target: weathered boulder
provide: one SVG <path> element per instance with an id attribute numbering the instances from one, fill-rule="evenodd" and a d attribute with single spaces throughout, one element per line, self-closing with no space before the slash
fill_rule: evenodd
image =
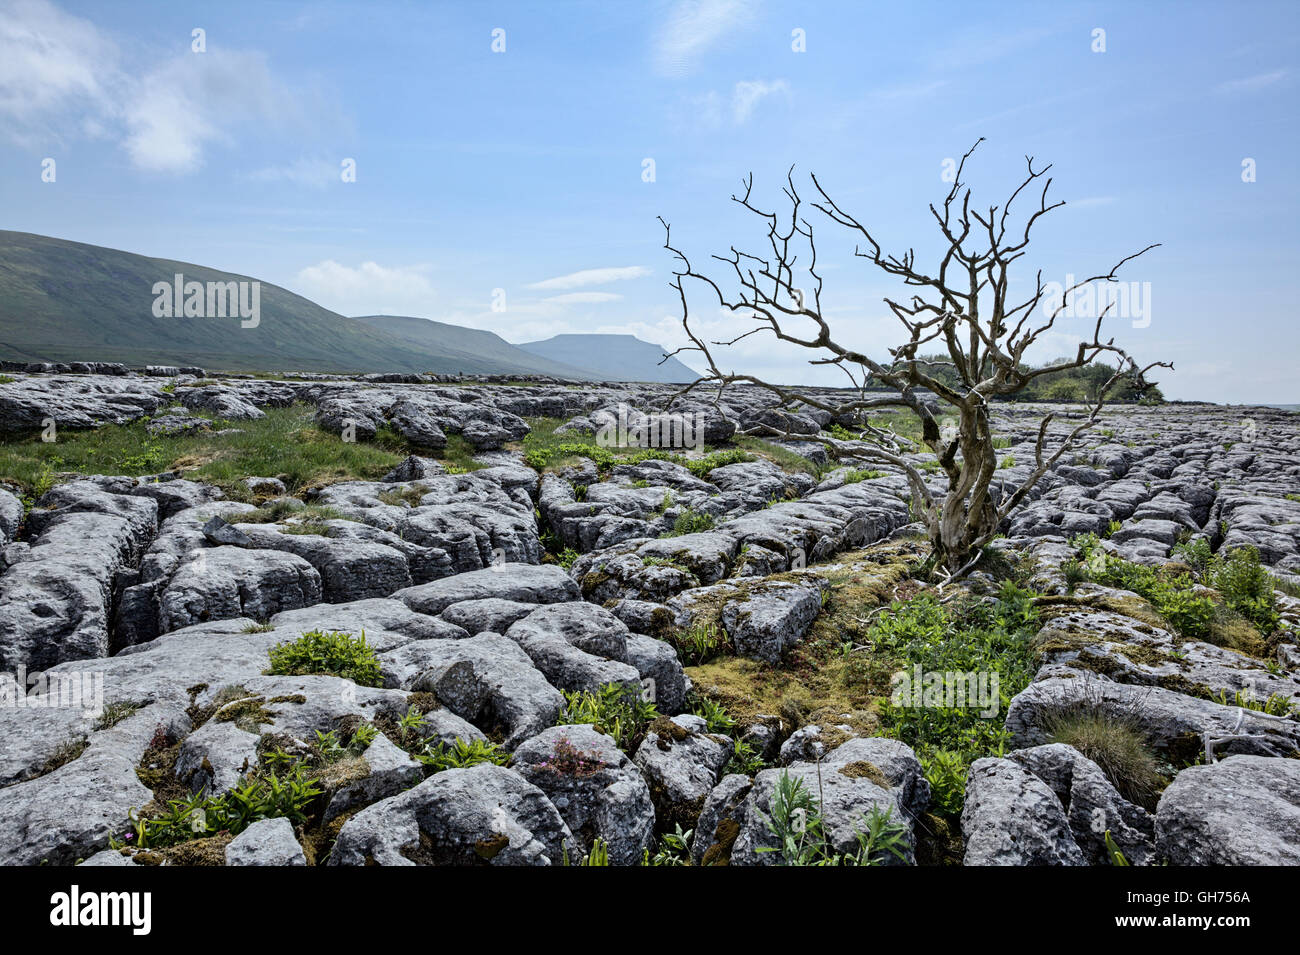
<path id="1" fill-rule="evenodd" d="M 227 546 L 201 549 L 175 574 L 160 595 L 160 627 L 163 633 L 211 620 L 245 616 L 264 621 L 279 612 L 309 606 L 322 600 L 321 576 L 305 559 L 292 554 L 275 551 L 256 551 Z"/>
<path id="2" fill-rule="evenodd" d="M 498 598 L 533 604 L 546 604 L 577 600 L 580 596 L 576 582 L 559 566 L 506 563 L 486 569 L 464 573 L 401 590 L 392 595 L 414 610 L 424 614 L 437 615 L 447 608 L 462 601 L 486 598 Z"/>
<path id="3" fill-rule="evenodd" d="M 637 865 L 653 840 L 655 813 L 646 781 L 636 766 L 614 743 L 612 739 L 589 725 L 555 726 L 528 740 L 515 751 L 511 767 L 544 792 L 558 810 L 580 845 L 569 848 L 570 856 L 590 850 L 595 838 L 605 841 L 612 865 Z"/>
<path id="4" fill-rule="evenodd" d="M 279 817 L 257 821 L 233 839 L 226 847 L 224 855 L 226 866 L 303 866 L 307 865 L 305 854 L 294 833 L 293 826 L 287 818 Z"/>
<path id="5" fill-rule="evenodd" d="M 1085 865 L 1085 859 L 1072 834 L 1066 814 L 1057 796 L 1047 784 L 1019 763 L 999 758 L 981 758 L 972 764 L 967 777 L 965 803 L 960 820 L 965 844 L 964 865 Z"/>
<path id="6" fill-rule="evenodd" d="M 1156 811 L 1155 827 L 1158 853 L 1174 865 L 1300 865 L 1300 760 L 1242 755 L 1182 770 L 1162 795 Z"/>
<path id="7" fill-rule="evenodd" d="M 344 824 L 329 858 L 330 865 L 560 865 L 566 847 L 577 844 L 559 812 L 543 792 L 512 770 L 484 763 L 474 768 L 444 770 L 412 789 L 363 809 Z"/>

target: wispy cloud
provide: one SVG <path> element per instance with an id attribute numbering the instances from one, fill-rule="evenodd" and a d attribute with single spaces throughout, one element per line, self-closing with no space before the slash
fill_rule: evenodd
<path id="1" fill-rule="evenodd" d="M 1068 200 L 1067 203 L 1067 208 L 1086 208 L 1109 205 L 1113 204 L 1117 199 L 1113 196 L 1097 196 Z"/>
<path id="2" fill-rule="evenodd" d="M 776 94 L 789 95 L 789 85 L 784 79 L 771 81 L 742 81 L 735 84 L 732 100 L 732 113 L 734 122 L 738 125 L 748 120 L 759 103 L 766 97 Z"/>
<path id="3" fill-rule="evenodd" d="M 1254 92 L 1274 85 L 1287 77 L 1289 70 L 1281 69 L 1270 72 L 1232 80 L 1221 83 L 1216 87 L 1216 91 L 1223 93 L 1243 93 Z"/>
<path id="4" fill-rule="evenodd" d="M 287 182 L 312 188 L 321 189 L 340 181 L 341 168 L 340 161 L 321 158 L 301 158 L 289 164 L 262 168 L 248 174 L 245 178 L 257 182 Z"/>
<path id="5" fill-rule="evenodd" d="M 560 290 L 577 288 L 639 278 L 652 274 L 650 269 L 639 266 L 587 269 L 529 284 L 528 288 L 540 290 Z"/>
<path id="6" fill-rule="evenodd" d="M 21 143 L 73 131 L 85 121 L 100 125 L 97 117 L 114 112 L 114 98 L 104 77 L 116 77 L 119 52 L 116 44 L 89 21 L 66 14 L 44 0 L 21 0 L 6 5 L 0 20 L 0 112 L 9 137 Z"/>
<path id="7" fill-rule="evenodd" d="M 596 304 L 620 300 L 624 297 L 618 293 L 598 292 L 573 292 L 545 298 L 545 301 L 562 305 L 579 304 Z"/>
<path id="8" fill-rule="evenodd" d="M 754 8 L 753 0 L 677 0 L 669 10 L 663 24 L 656 33 L 653 45 L 653 57 L 656 70 L 665 75 L 686 75 L 700 56 L 723 37 L 739 27 Z"/>

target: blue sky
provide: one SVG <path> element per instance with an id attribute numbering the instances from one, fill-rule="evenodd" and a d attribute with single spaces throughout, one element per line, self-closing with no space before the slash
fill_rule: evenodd
<path id="1" fill-rule="evenodd" d="M 751 170 L 759 203 L 778 207 L 787 168 L 807 195 L 810 171 L 891 250 L 934 254 L 936 231 L 926 206 L 944 195 L 943 164 L 986 136 L 965 174 L 977 205 L 1001 204 L 1023 174 L 1025 154 L 1054 164 L 1051 195 L 1069 203 L 1040 222 L 1020 281 L 1090 275 L 1152 242 L 1164 243 L 1120 274 L 1148 291 L 1146 319 L 1112 321 L 1109 331 L 1139 359 L 1173 359 L 1178 369 L 1160 378 L 1170 397 L 1245 402 L 1300 402 L 1294 298 L 1300 216 L 1300 3 L 781 3 L 765 0 L 623 3 L 140 3 L 0 1 L 0 226 L 220 267 L 285 286 L 346 314 L 413 314 L 492 330 L 517 343 L 565 332 L 629 332 L 671 348 L 682 338 L 658 214 L 672 223 L 674 240 L 700 264 L 731 246 L 761 250 L 760 225 L 728 199 Z M 840 340 L 880 355 L 899 335 L 881 297 L 902 289 L 854 258 L 851 235 L 814 216 L 826 284 L 823 306 Z M 753 337 L 726 352 L 722 365 L 783 380 L 821 380 L 802 354 Z M 748 327 L 699 296 L 692 313 L 713 339 Z M 1040 361 L 1064 352 L 1091 323 L 1077 318 L 1044 341 Z M 193 29 L 206 30 L 206 52 L 192 52 Z M 56 160 L 56 181 L 41 181 L 43 159 Z M 356 182 L 341 181 L 343 160 L 356 160 Z M 504 30 L 505 51 L 493 52 L 493 30 Z M 1255 182 L 1243 182 L 1244 160 L 1254 159 Z"/>

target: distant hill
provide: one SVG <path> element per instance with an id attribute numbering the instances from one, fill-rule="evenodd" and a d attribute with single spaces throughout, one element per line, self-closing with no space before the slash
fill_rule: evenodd
<path id="1" fill-rule="evenodd" d="M 240 318 L 159 317 L 154 314 L 154 285 L 182 274 L 186 282 L 254 282 L 255 278 L 201 266 L 28 233 L 0 230 L 0 360 L 105 361 L 137 366 L 149 364 L 195 365 L 216 371 L 248 372 L 297 370 L 339 373 L 391 372 L 536 375 L 585 380 L 691 381 L 695 376 L 677 362 L 679 378 L 662 378 L 666 366 L 656 367 L 662 350 L 629 336 L 565 335 L 524 347 L 514 346 L 493 333 L 417 318 L 394 316 L 345 317 L 276 285 L 260 281 L 260 320 L 256 327 L 241 327 Z"/>
<path id="2" fill-rule="evenodd" d="M 665 352 L 661 347 L 629 335 L 589 334 L 561 334 L 546 340 L 520 344 L 518 348 L 553 361 L 590 368 L 603 379 L 614 381 L 641 381 L 671 383 L 690 383 L 700 376 L 674 357 L 664 361 Z"/>
<path id="3" fill-rule="evenodd" d="M 389 335 L 469 364 L 489 362 L 493 367 L 493 374 L 531 374 L 585 380 L 600 377 L 590 370 L 553 361 L 510 344 L 494 333 L 415 317 L 393 316 L 359 316 L 355 320 Z"/>
<path id="4" fill-rule="evenodd" d="M 413 349 L 409 344 L 328 310 L 285 289 L 263 282 L 260 288 L 260 324 L 255 328 L 241 328 L 239 318 L 161 318 L 153 316 L 154 282 L 171 281 L 176 272 L 198 282 L 254 281 L 249 277 L 186 263 L 20 232 L 0 231 L 0 358 L 16 360 L 103 360 L 138 365 L 150 363 L 188 364 L 233 371 L 298 369 L 331 372 L 407 371 L 453 373 L 462 370 L 459 362 Z"/>

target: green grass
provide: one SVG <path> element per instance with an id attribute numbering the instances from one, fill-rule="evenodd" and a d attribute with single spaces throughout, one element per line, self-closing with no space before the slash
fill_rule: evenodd
<path id="1" fill-rule="evenodd" d="M 801 471 L 819 479 L 825 469 L 796 452 L 756 437 L 745 435 L 737 435 L 732 442 L 739 448 L 765 457 L 787 471 Z"/>
<path id="2" fill-rule="evenodd" d="M 576 464 L 579 458 L 589 458 L 602 474 L 619 464 L 633 464 L 648 460 L 664 460 L 682 465 L 698 477 L 703 477 L 716 467 L 755 460 L 754 456 L 739 449 L 715 449 L 695 459 L 663 448 L 605 447 L 598 445 L 595 436 L 574 432 L 556 434 L 554 430 L 564 423 L 564 419 L 546 418 L 527 418 L 527 422 L 532 430 L 523 440 L 522 445 L 526 464 L 538 470 L 554 469 Z"/>
<path id="3" fill-rule="evenodd" d="M 287 408 L 266 408 L 266 417 L 258 421 L 214 422 L 214 429 L 236 429 L 231 434 L 148 435 L 143 419 L 125 426 L 105 425 L 90 431 L 60 431 L 56 442 L 46 443 L 34 436 L 0 438 L 0 473 L 21 484 L 26 492 L 38 495 L 51 484 L 54 475 L 64 472 L 141 476 L 182 467 L 187 478 L 216 484 L 232 499 L 249 500 L 251 496 L 242 479 L 250 475 L 279 476 L 291 493 L 342 480 L 377 479 L 402 460 L 405 454 L 365 442 L 349 443 L 314 426 L 314 407 L 302 403 Z"/>

